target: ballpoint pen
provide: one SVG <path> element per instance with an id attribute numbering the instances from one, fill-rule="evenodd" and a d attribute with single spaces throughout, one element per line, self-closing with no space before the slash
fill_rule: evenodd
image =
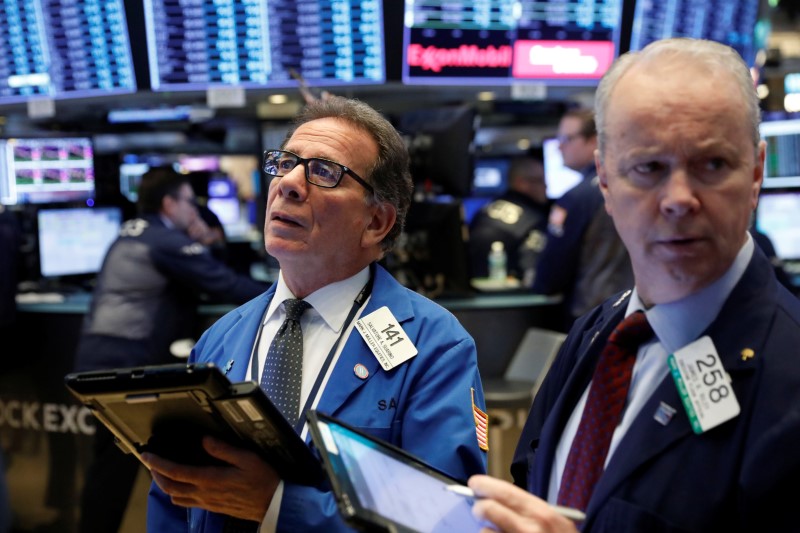
<path id="1" fill-rule="evenodd" d="M 585 521 L 586 516 L 583 512 L 577 509 L 556 505 L 550 505 L 558 514 L 576 522 Z M 472 489 L 464 485 L 456 485 L 447 485 L 445 490 L 467 497 L 479 499 L 482 497 L 477 495 Z"/>

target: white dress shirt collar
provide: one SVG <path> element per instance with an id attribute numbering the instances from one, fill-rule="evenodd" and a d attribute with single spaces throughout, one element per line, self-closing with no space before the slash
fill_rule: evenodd
<path id="1" fill-rule="evenodd" d="M 338 334 L 339 333 L 356 298 L 368 281 L 370 275 L 368 266 L 350 278 L 329 284 L 321 288 L 304 298 L 312 306 L 314 310 L 325 322 L 329 328 Z M 278 280 L 274 296 L 265 315 L 264 322 L 268 321 L 278 309 L 284 300 L 296 298 L 287 286 L 281 270 Z"/>

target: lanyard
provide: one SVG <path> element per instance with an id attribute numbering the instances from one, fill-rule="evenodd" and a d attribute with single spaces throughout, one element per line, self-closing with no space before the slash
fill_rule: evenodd
<path id="1" fill-rule="evenodd" d="M 306 421 L 306 414 L 315 400 L 319 392 L 323 380 L 329 369 L 334 356 L 343 337 L 353 319 L 366 300 L 371 294 L 374 281 L 374 264 L 370 266 L 370 275 L 368 281 L 356 297 L 349 313 L 341 329 L 341 333 L 334 343 L 326 358 L 304 405 L 301 411 L 299 419 L 294 428 L 296 433 L 300 434 Z M 258 381 L 258 367 L 257 354 L 266 315 L 269 306 L 268 302 L 258 330 L 251 356 L 251 377 Z"/>

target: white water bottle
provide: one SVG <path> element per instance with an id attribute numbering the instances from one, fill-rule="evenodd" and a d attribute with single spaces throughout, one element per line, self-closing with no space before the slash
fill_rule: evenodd
<path id="1" fill-rule="evenodd" d="M 494 241 L 491 246 L 490 252 L 488 256 L 488 267 L 489 279 L 496 281 L 505 281 L 507 277 L 507 258 L 503 242 L 499 241 Z"/>

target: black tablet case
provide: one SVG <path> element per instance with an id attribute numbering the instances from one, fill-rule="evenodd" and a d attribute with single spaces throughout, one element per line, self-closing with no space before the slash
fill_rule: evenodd
<path id="1" fill-rule="evenodd" d="M 255 451 L 273 466 L 284 481 L 314 485 L 324 478 L 319 460 L 255 382 L 231 383 L 218 367 L 209 363 L 136 367 L 74 373 L 65 376 L 66 387 L 117 437 L 120 448 L 139 457 L 144 452 L 150 452 L 176 462 L 197 465 L 220 464 L 203 450 L 201 440 L 203 435 L 211 435 L 235 445 Z"/>

